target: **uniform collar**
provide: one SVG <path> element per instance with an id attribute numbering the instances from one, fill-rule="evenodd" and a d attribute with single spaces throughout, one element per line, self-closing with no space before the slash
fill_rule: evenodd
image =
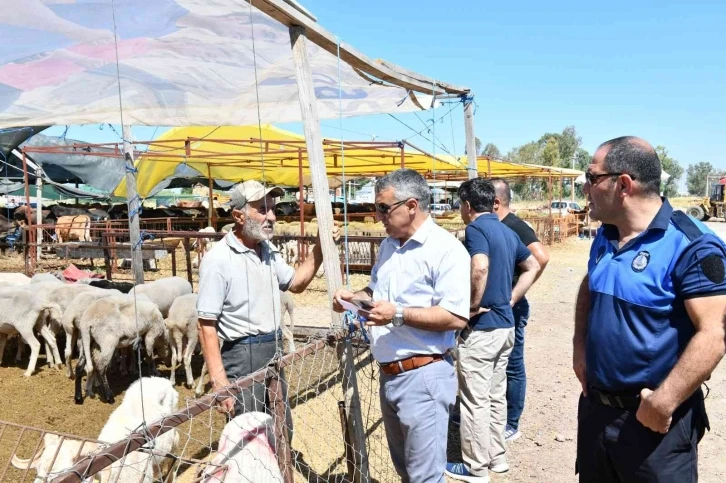
<path id="1" fill-rule="evenodd" d="M 255 252 L 255 250 L 249 248 L 242 243 L 236 236 L 232 230 L 225 237 L 226 243 L 231 249 L 237 253 Z M 266 251 L 270 252 L 270 247 L 269 242 L 262 241 L 258 244 L 261 248 L 261 253 L 264 253 Z"/>
<path id="2" fill-rule="evenodd" d="M 430 215 L 429 215 L 419 228 L 416 231 L 403 245 L 400 245 L 400 240 L 396 240 L 399 242 L 399 246 L 404 246 L 411 241 L 414 241 L 422 245 L 423 245 L 426 240 L 431 232 L 435 224 L 433 220 Z"/>
<path id="3" fill-rule="evenodd" d="M 673 209 L 666 197 L 661 197 L 662 205 L 649 225 L 643 233 L 647 233 L 653 229 L 667 231 L 673 211 Z M 617 240 L 619 237 L 619 232 L 615 225 L 607 224 L 603 224 L 603 232 L 606 238 L 610 240 Z"/>

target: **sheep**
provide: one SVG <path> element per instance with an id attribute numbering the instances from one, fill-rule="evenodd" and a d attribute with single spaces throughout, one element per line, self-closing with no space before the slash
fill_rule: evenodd
<path id="1" fill-rule="evenodd" d="M 18 334 L 31 348 L 31 354 L 29 364 L 24 376 L 29 378 L 35 370 L 40 348 L 40 343 L 34 335 L 34 330 L 39 331 L 49 347 L 54 348 L 58 359 L 57 348 L 54 335 L 45 323 L 46 320 L 61 320 L 60 308 L 43 297 L 39 297 L 33 292 L 22 287 L 7 287 L 0 289 L 0 360 L 1 362 L 8 336 Z"/>
<path id="2" fill-rule="evenodd" d="M 123 295 L 120 291 L 112 289 L 106 290 L 94 287 L 89 285 L 89 290 L 77 294 L 68 304 L 65 309 L 61 320 L 61 324 L 66 335 L 65 357 L 67 378 L 73 378 L 73 371 L 71 359 L 72 353 L 72 349 L 76 342 L 78 334 L 78 326 L 80 318 L 93 301 L 106 297 Z"/>
<path id="3" fill-rule="evenodd" d="M 97 443 L 66 439 L 58 435 L 50 433 L 46 433 L 43 438 L 42 446 L 32 459 L 20 459 L 14 454 L 12 455 L 11 462 L 14 467 L 23 470 L 36 469 L 36 477 L 33 483 L 43 483 L 49 475 L 61 472 L 70 468 L 82 458 L 99 448 Z"/>
<path id="4" fill-rule="evenodd" d="M 0 273 L 0 281 L 7 282 L 13 286 L 20 285 L 27 285 L 31 283 L 31 279 L 25 275 L 21 273 Z"/>
<path id="5" fill-rule="evenodd" d="M 197 256 L 192 260 L 192 264 L 193 268 L 198 268 L 201 260 L 208 251 L 213 247 L 216 242 L 214 238 L 197 238 L 192 242 L 191 247 L 193 250 L 197 252 Z M 208 226 L 204 228 L 199 230 L 199 233 L 216 233 L 215 228 Z"/>
<path id="6" fill-rule="evenodd" d="M 94 369 L 101 382 L 104 398 L 109 403 L 115 402 L 105 374 L 117 348 L 126 347 L 140 343 L 143 336 L 151 372 L 156 372 L 153 351 L 156 340 L 164 335 L 165 329 L 163 318 L 157 306 L 150 300 L 144 296 L 121 295 L 101 298 L 93 302 L 81 316 L 78 329 L 81 335 L 79 346 L 80 357 L 76 369 L 76 377 L 75 398 L 76 404 L 82 404 L 81 377 L 84 364 L 87 375 L 86 392 L 88 396 L 93 396 L 93 385 Z M 99 353 L 95 354 L 91 351 L 92 341 L 99 347 Z"/>
<path id="7" fill-rule="evenodd" d="M 65 283 L 57 277 L 49 273 L 37 273 L 30 279 L 30 284 L 45 283 L 51 283 L 60 284 Z"/>
<path id="8" fill-rule="evenodd" d="M 144 423 L 148 426 L 163 417 L 172 414 L 177 410 L 179 395 L 169 380 L 159 377 L 144 377 L 129 386 L 120 405 L 112 413 L 98 436 L 98 440 L 104 443 L 114 443 L 128 437 L 131 433 L 140 429 Z M 153 442 L 143 446 L 146 450 L 138 450 L 129 454 L 123 459 L 111 465 L 98 475 L 101 482 L 138 483 L 150 483 L 157 480 L 165 455 L 171 453 L 178 444 L 179 436 L 176 429 L 171 430 L 155 438 Z"/>
<path id="9" fill-rule="evenodd" d="M 219 441 L 219 447 L 217 453 L 202 474 L 202 483 L 246 483 L 250 482 L 261 483 L 282 483 L 283 480 L 275 453 L 275 439 L 272 419 L 268 414 L 261 412 L 248 412 L 237 416 L 225 425 Z"/>
<path id="10" fill-rule="evenodd" d="M 191 367 L 191 360 L 198 343 L 198 336 L 197 321 L 198 317 L 196 306 L 198 295 L 193 293 L 177 297 L 174 301 L 169 311 L 169 315 L 165 321 L 166 328 L 168 329 L 172 356 L 170 381 L 175 385 L 175 373 L 178 365 L 183 359 L 185 369 L 187 386 L 191 388 L 194 383 Z M 187 340 L 186 348 L 182 353 L 183 339 L 185 336 Z"/>
<path id="11" fill-rule="evenodd" d="M 168 317 L 169 310 L 172 304 L 177 297 L 187 294 L 192 293 L 192 286 L 188 281 L 180 277 L 170 277 L 135 286 L 129 293 L 130 295 L 137 294 L 144 294 L 153 302 L 157 305 L 163 317 Z"/>

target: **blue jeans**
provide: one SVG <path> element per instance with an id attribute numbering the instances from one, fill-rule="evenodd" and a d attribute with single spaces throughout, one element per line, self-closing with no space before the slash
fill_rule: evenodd
<path id="1" fill-rule="evenodd" d="M 380 374 L 380 398 L 384 427 L 393 464 L 403 483 L 445 483 L 444 472 L 447 460 L 446 455 L 449 413 L 456 401 L 457 379 L 452 359 L 446 356 L 445 360 L 429 364 L 423 367 L 394 376 Z"/>
<path id="2" fill-rule="evenodd" d="M 507 426 L 516 429 L 519 427 L 519 421 L 524 408 L 526 389 L 526 374 L 524 360 L 524 340 L 525 328 L 528 321 L 530 309 L 528 301 L 524 298 L 514 305 L 513 310 L 515 325 L 515 339 L 514 346 L 510 355 L 507 367 Z"/>

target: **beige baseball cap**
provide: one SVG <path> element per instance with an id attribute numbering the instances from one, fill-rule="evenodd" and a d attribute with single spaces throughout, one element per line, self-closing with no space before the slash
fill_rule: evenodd
<path id="1" fill-rule="evenodd" d="M 284 195 L 284 190 L 277 186 L 266 187 L 257 181 L 253 180 L 249 180 L 237 185 L 234 189 L 230 197 L 230 208 L 241 208 L 250 202 L 254 202 L 262 199 L 269 195 L 276 198 Z"/>

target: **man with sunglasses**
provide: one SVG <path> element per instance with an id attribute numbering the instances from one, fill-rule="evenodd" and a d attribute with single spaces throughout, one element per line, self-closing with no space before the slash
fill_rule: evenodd
<path id="1" fill-rule="evenodd" d="M 598 148 L 587 171 L 584 189 L 592 217 L 603 223 L 591 247 L 588 274 L 582 283 L 577 297 L 573 346 L 573 366 L 582 387 L 578 411 L 577 471 L 582 482 L 697 482 L 697 447 L 708 425 L 701 385 L 708 378 L 723 356 L 725 349 L 724 314 L 726 310 L 726 244 L 703 224 L 672 208 L 666 199 L 659 196 L 661 163 L 653 147 L 642 139 L 628 136 L 607 141 Z"/>
<path id="2" fill-rule="evenodd" d="M 205 255 L 200 266 L 199 279 L 198 314 L 199 338 L 214 391 L 218 391 L 232 381 L 265 367 L 282 348 L 280 291 L 301 292 L 309 285 L 323 260 L 320 242 L 316 243 L 311 255 L 296 270 L 286 264 L 281 254 L 270 242 L 273 236 L 275 199 L 285 193 L 280 187 L 265 187 L 257 181 L 249 180 L 236 186 L 231 196 L 230 204 L 234 225 L 233 229 Z M 244 391 L 235 398 L 228 398 L 220 403 L 220 409 L 231 416 L 250 411 L 265 411 L 265 384 L 256 384 L 250 389 Z M 288 406 L 287 411 L 288 430 L 292 435 L 292 420 Z M 340 236 L 336 227 L 333 234 L 334 239 Z M 285 383 L 283 389 L 286 400 L 287 387 Z"/>
<path id="3" fill-rule="evenodd" d="M 399 169 L 379 179 L 375 187 L 377 219 L 382 221 L 388 235 L 381 245 L 368 287 L 356 293 L 341 289 L 335 293 L 334 309 L 343 312 L 338 300 L 352 301 L 355 297 L 371 300 L 373 307 L 366 316 L 371 338 L 371 350 L 380 367 L 380 401 L 389 450 L 396 470 L 403 482 L 444 482 L 449 412 L 456 399 L 457 383 L 452 358 L 448 352 L 455 347 L 455 332 L 465 327 L 469 313 L 469 257 L 463 245 L 451 234 L 434 223 L 428 212 L 431 198 L 430 190 L 423 176 L 410 169 Z"/>

